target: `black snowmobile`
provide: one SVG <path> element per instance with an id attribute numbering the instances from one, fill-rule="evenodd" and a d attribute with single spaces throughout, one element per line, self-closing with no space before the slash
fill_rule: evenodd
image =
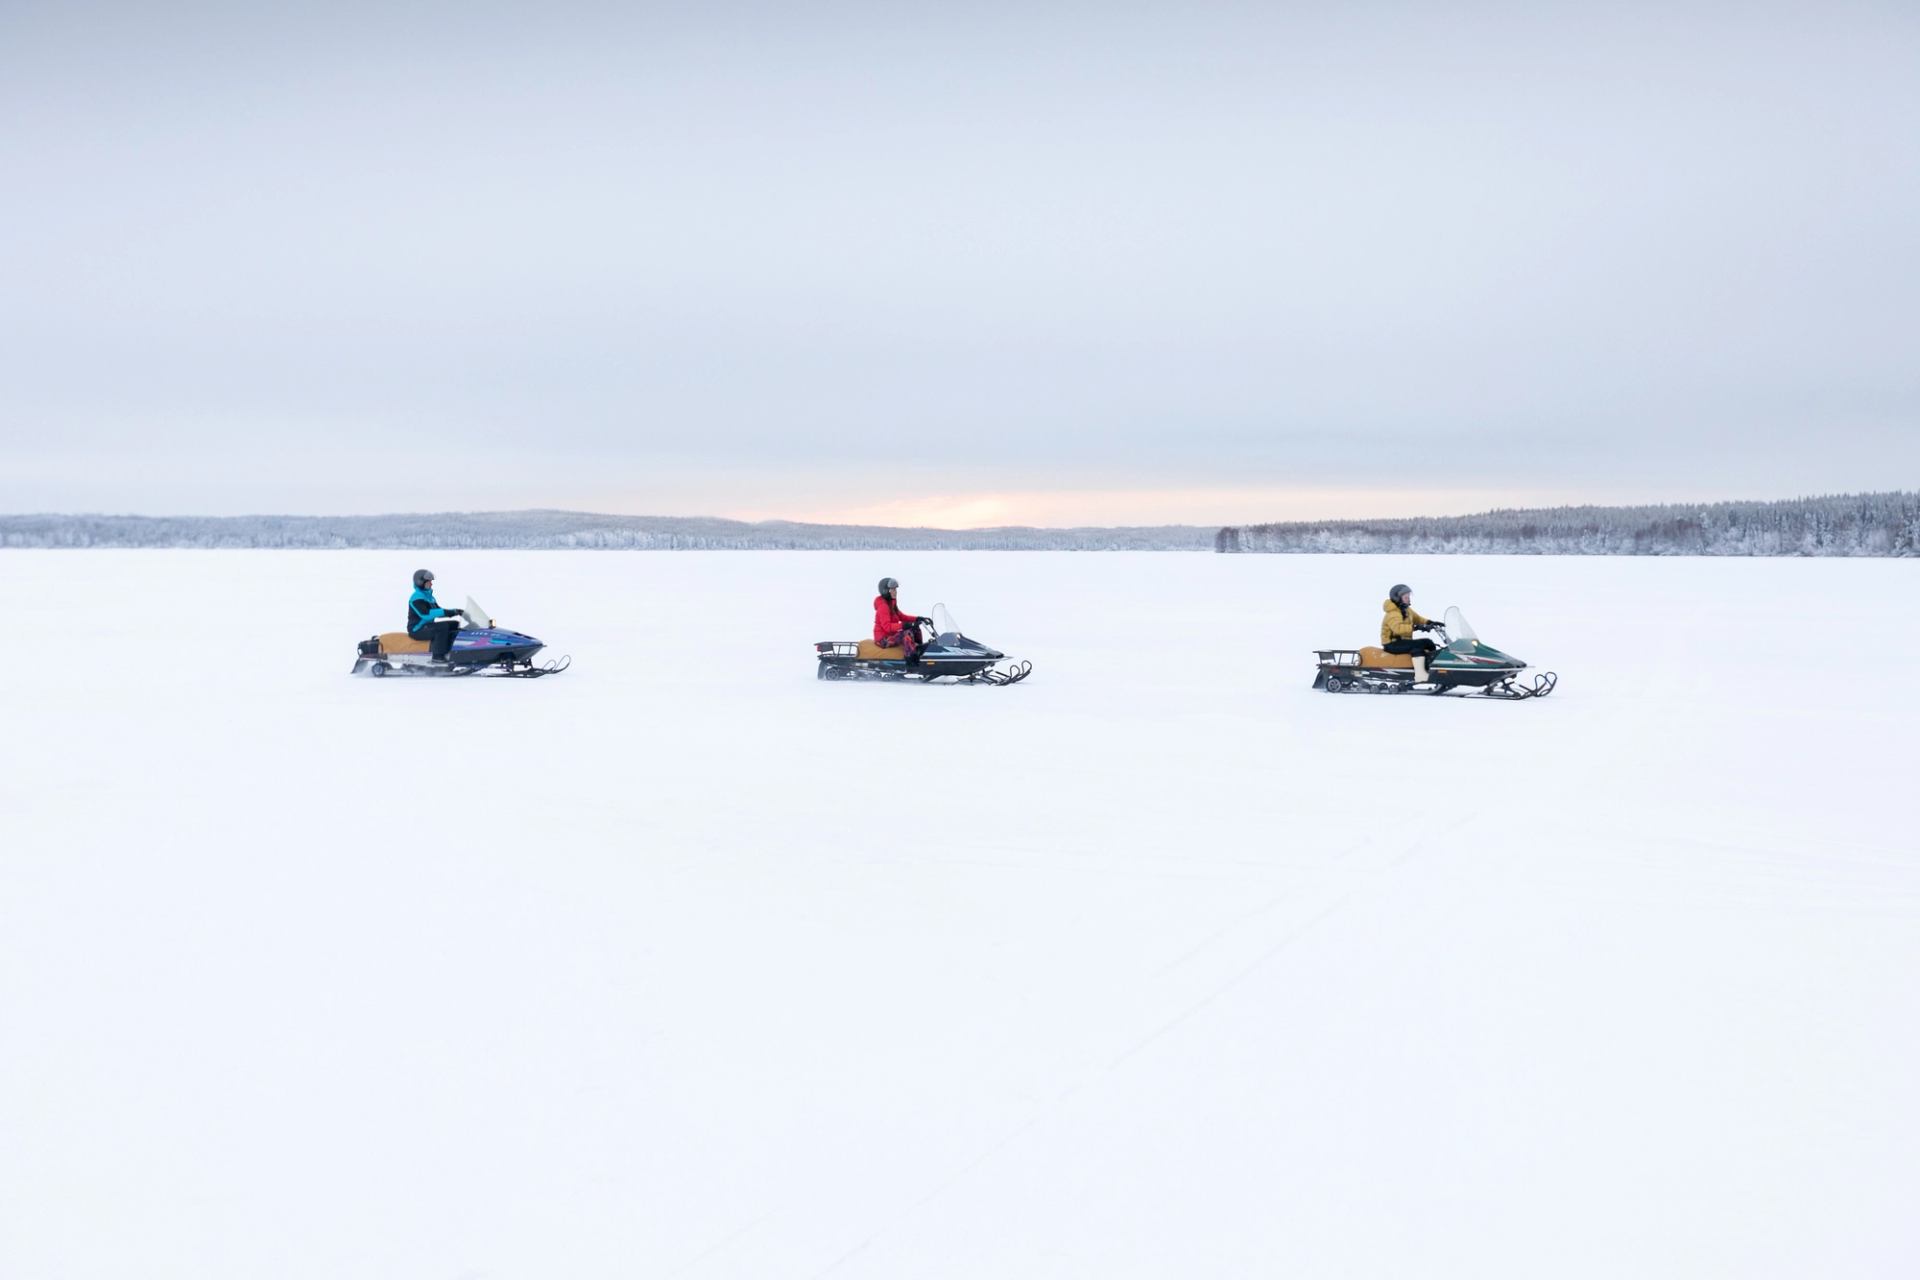
<path id="1" fill-rule="evenodd" d="M 496 626 L 470 596 L 466 603 L 466 615 L 445 660 L 433 660 L 429 643 L 403 632 L 382 633 L 360 642 L 351 674 L 378 677 L 390 675 L 448 677 L 473 676 L 535 678 L 565 671 L 570 664 L 570 655 L 536 665 L 532 659 L 545 645 L 536 638 Z"/>
<path id="2" fill-rule="evenodd" d="M 1482 643 L 1457 607 L 1448 607 L 1439 631 L 1440 648 L 1427 660 L 1427 679 L 1419 681 L 1412 655 L 1392 654 L 1374 645 L 1355 649 L 1316 651 L 1319 664 L 1313 687 L 1334 693 L 1422 693 L 1523 701 L 1549 695 L 1558 684 L 1555 672 L 1542 672 L 1523 682 L 1519 674 L 1529 668 L 1524 661 Z"/>
<path id="3" fill-rule="evenodd" d="M 869 640 L 816 642 L 819 680 L 917 680 L 925 682 L 948 680 L 954 683 L 1006 686 L 1023 681 L 1032 671 L 1031 661 L 1008 662 L 1005 668 L 995 665 L 1007 660 L 1005 655 L 963 635 L 943 604 L 935 605 L 931 615 L 932 639 L 926 640 L 911 660 L 901 648 L 883 648 Z"/>

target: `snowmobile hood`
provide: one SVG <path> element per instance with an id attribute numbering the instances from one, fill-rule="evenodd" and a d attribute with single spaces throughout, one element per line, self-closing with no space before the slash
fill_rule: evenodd
<path id="1" fill-rule="evenodd" d="M 959 657 L 968 657 L 998 659 L 1005 657 L 1003 653 L 954 631 L 941 635 L 922 649 L 922 658 Z"/>
<path id="2" fill-rule="evenodd" d="M 1524 661 L 1477 640 L 1457 640 L 1436 652 L 1433 659 L 1434 663 L 1469 668 L 1508 668 L 1519 670 L 1528 666 Z"/>
<path id="3" fill-rule="evenodd" d="M 533 637 L 504 628 L 464 628 L 456 635 L 450 653 L 456 659 L 468 655 L 494 655 L 501 650 L 512 650 L 530 656 L 544 647 L 543 642 Z"/>

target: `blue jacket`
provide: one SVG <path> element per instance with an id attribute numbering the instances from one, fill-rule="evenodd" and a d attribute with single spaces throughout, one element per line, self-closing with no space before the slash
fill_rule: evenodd
<path id="1" fill-rule="evenodd" d="M 408 600 L 407 631 L 411 636 L 428 624 L 449 616 L 449 612 L 439 607 L 431 591 L 425 588 L 416 588 Z"/>

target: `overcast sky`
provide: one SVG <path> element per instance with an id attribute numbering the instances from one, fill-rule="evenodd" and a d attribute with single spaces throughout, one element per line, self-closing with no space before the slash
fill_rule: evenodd
<path id="1" fill-rule="evenodd" d="M 1511 502 L 1770 496 L 1920 485 L 1920 4 L 1452 4 L 533 4 L 63 4 L 0 0 L 0 511 L 351 512 L 532 507 L 968 524 L 1218 521 L 1464 510 Z"/>

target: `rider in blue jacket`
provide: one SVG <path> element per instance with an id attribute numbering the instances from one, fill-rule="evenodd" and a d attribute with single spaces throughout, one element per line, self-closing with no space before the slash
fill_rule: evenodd
<path id="1" fill-rule="evenodd" d="M 460 624 L 456 619 L 465 617 L 465 611 L 460 609 L 442 609 L 433 596 L 434 574 L 429 570 L 416 570 L 413 576 L 414 589 L 408 601 L 407 633 L 415 639 L 427 640 L 430 644 L 430 657 L 437 661 L 446 661 Z"/>

